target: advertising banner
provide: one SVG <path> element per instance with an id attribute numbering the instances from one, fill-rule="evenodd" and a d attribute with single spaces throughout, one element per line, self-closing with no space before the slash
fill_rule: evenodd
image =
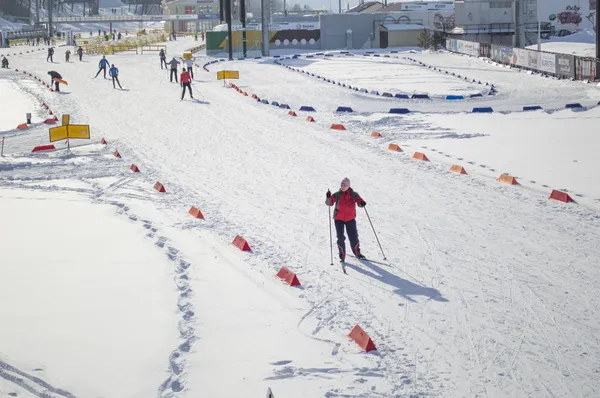
<path id="1" fill-rule="evenodd" d="M 539 68 L 539 55 L 541 54 L 536 51 L 529 50 L 525 50 L 528 52 L 528 67 L 532 69 L 538 70 Z"/>
<path id="2" fill-rule="evenodd" d="M 555 72 L 556 74 L 556 58 L 555 54 L 545 53 L 540 53 L 539 60 L 539 69 L 542 71 L 554 74 Z"/>
<path id="3" fill-rule="evenodd" d="M 518 48 L 514 48 L 513 51 L 513 55 L 511 64 L 518 66 L 524 67 L 528 67 L 528 51 L 524 49 Z"/>
<path id="4" fill-rule="evenodd" d="M 497 62 L 502 63 L 509 64 L 512 60 L 513 52 L 513 48 L 511 47 L 502 46 L 493 44 L 492 47 L 492 59 Z"/>
<path id="5" fill-rule="evenodd" d="M 567 77 L 571 78 L 575 77 L 575 59 L 573 56 L 564 54 L 555 54 L 556 62 L 555 60 L 556 66 L 556 74 L 563 77 Z"/>
<path id="6" fill-rule="evenodd" d="M 457 52 L 462 54 L 466 54 L 472 56 L 478 57 L 479 55 L 480 43 L 460 40 L 455 40 L 453 39 L 451 44 L 452 48 L 451 51 Z"/>
<path id="7" fill-rule="evenodd" d="M 67 30 L 65 31 L 66 45 L 68 46 L 72 46 L 73 44 L 73 31 L 71 30 Z"/>
<path id="8" fill-rule="evenodd" d="M 577 66 L 577 79 L 580 80 L 588 80 L 591 78 L 592 66 L 592 62 L 591 60 L 578 58 L 577 61 L 578 65 Z"/>

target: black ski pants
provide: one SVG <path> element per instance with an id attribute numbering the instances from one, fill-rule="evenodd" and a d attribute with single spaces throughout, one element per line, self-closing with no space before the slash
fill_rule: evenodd
<path id="1" fill-rule="evenodd" d="M 95 76 L 96 77 L 101 73 L 99 72 L 103 71 L 103 75 L 105 79 L 106 77 L 106 67 L 100 67 L 99 70 Z"/>
<path id="2" fill-rule="evenodd" d="M 118 76 L 112 76 L 113 89 L 114 88 L 116 88 L 115 84 L 115 80 L 117 84 L 118 84 L 120 89 L 122 89 L 122 88 L 119 81 Z"/>
<path id="3" fill-rule="evenodd" d="M 344 228 L 345 228 L 349 239 L 352 251 L 356 255 L 360 254 L 360 249 L 356 221 L 355 219 L 349 221 L 343 222 L 345 221 L 335 220 L 335 225 L 337 236 L 337 242 L 340 259 L 344 260 L 346 256 L 346 252 Z"/>
<path id="4" fill-rule="evenodd" d="M 163 69 L 163 63 L 164 65 L 164 69 L 167 69 L 168 67 L 166 60 L 166 58 L 162 58 L 160 59 L 161 63 L 161 69 Z"/>
<path id="5" fill-rule="evenodd" d="M 54 82 L 55 86 L 55 90 L 56 92 L 60 92 L 59 86 L 59 82 L 55 81 Z"/>
<path id="6" fill-rule="evenodd" d="M 190 96 L 193 100 L 192 90 L 191 87 L 191 83 L 182 83 L 183 90 L 182 91 L 181 99 L 183 100 L 184 96 L 185 96 L 186 88 L 187 87 L 189 91 Z"/>
<path id="7" fill-rule="evenodd" d="M 171 69 L 170 74 L 170 82 L 174 81 L 173 80 L 173 75 L 175 78 L 175 82 L 178 82 L 177 71 L 177 69 Z"/>

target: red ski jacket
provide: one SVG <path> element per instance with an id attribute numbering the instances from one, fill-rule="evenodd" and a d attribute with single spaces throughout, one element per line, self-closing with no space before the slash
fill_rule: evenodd
<path id="1" fill-rule="evenodd" d="M 181 83 L 189 83 L 191 82 L 191 78 L 190 73 L 186 71 L 186 72 L 181 73 L 180 78 Z"/>
<path id="2" fill-rule="evenodd" d="M 350 188 L 345 192 L 340 190 L 332 194 L 331 198 L 326 199 L 326 203 L 329 207 L 335 205 L 334 215 L 334 219 L 346 222 L 356 218 L 356 204 L 362 203 L 363 201 L 359 194 Z"/>

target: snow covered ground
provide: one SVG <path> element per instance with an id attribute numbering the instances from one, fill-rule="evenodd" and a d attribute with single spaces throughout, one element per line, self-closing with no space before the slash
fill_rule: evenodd
<path id="1" fill-rule="evenodd" d="M 41 119 L 45 114 L 44 102 L 59 116 L 69 112 L 72 123 L 90 124 L 93 140 L 76 142 L 71 156 L 60 141 L 56 151 L 31 155 L 32 146 L 48 143 L 48 127 L 38 124 L 25 131 L 14 130 L 14 121 L 2 112 L 6 156 L 0 159 L 0 272 L 0 391 L 38 397 L 45 388 L 58 397 L 105 396 L 217 397 L 264 396 L 268 386 L 279 397 L 457 397 L 596 396 L 600 392 L 598 262 L 600 254 L 597 110 L 477 115 L 465 112 L 478 105 L 510 108 L 541 103 L 548 109 L 572 101 L 592 104 L 599 99 L 596 87 L 541 78 L 451 54 L 410 54 L 421 61 L 497 84 L 499 95 L 462 101 L 405 101 L 357 93 L 273 64 L 271 59 L 224 62 L 209 66 L 210 74 L 197 68 L 194 84 L 197 101 L 179 101 L 180 89 L 159 66 L 157 55 L 115 55 L 108 60 L 119 67 L 122 91 L 95 74 L 98 57 L 84 57 L 84 62 L 47 64 L 41 51 L 11 57 L 11 68 L 27 69 L 45 80 L 49 67 L 60 72 L 69 83 L 60 96 L 14 70 L 0 72 L 3 86 L 20 92 L 21 100 L 2 104 L 17 113 L 28 107 Z M 409 76 L 414 90 L 471 90 L 470 84 L 444 78 L 431 85 L 430 70 L 395 59 L 335 57 L 303 65 L 330 77 L 372 89 L 396 88 L 408 79 L 393 80 L 393 74 Z M 371 261 L 348 260 L 348 276 L 330 262 L 328 214 L 323 195 L 347 175 L 362 196 L 388 261 L 384 261 L 364 209 L 357 216 L 362 249 Z M 366 354 L 346 336 L 357 323 L 372 337 L 378 350 Z M 215 79 L 217 69 L 239 69 L 238 85 L 250 95 L 245 97 Z M 296 272 L 303 287 L 291 289 L 274 276 L 283 265 Z M 551 187 L 573 189 L 576 205 L 547 200 Z M 252 94 L 290 104 L 299 116 L 288 116 L 288 111 L 252 100 Z M 191 39 L 168 43 L 170 55 L 178 56 L 195 44 Z M 500 185 L 495 179 L 504 170 L 520 177 L 521 186 Z M 248 240 L 253 252 L 242 253 L 230 244 L 238 233 Z M 416 107 L 421 112 L 407 115 L 388 115 L 389 107 Z M 449 163 L 462 162 L 469 175 L 448 173 Z M 204 221 L 186 214 L 191 205 L 202 209 Z M 410 158 L 419 149 L 433 160 L 425 163 Z M 354 107 L 357 113 L 335 114 L 338 105 Z M 331 123 L 345 123 L 346 131 L 329 130 Z M 164 194 L 151 189 L 158 180 L 167 188 Z M 405 152 L 386 151 L 391 142 L 399 144 Z M 300 105 L 314 106 L 318 112 L 298 112 Z M 140 167 L 140 174 L 129 171 L 131 162 Z M 384 138 L 369 137 L 377 129 Z M 200 65 L 212 59 L 199 56 Z"/>

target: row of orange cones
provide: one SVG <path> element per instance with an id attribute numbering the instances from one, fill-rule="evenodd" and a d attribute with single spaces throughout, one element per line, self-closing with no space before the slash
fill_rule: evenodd
<path id="1" fill-rule="evenodd" d="M 353 340 L 363 349 L 368 352 L 376 349 L 376 348 L 370 336 L 357 324 L 347 336 Z M 283 266 L 276 275 L 280 279 L 292 287 L 301 285 L 297 275 L 287 267 Z M 249 244 L 243 237 L 236 235 L 232 243 L 242 251 L 251 251 Z M 192 206 L 188 212 L 193 218 L 204 219 L 204 216 L 200 210 L 196 206 Z M 156 182 L 153 188 L 159 192 L 164 193 L 167 191 L 161 182 Z M 139 167 L 133 163 L 130 168 L 130 170 L 135 173 L 140 172 Z M 115 157 L 122 158 L 119 152 L 115 151 L 113 154 Z M 103 137 L 100 143 L 105 145 L 108 143 Z"/>
<path id="2" fill-rule="evenodd" d="M 575 202 L 569 194 L 565 192 L 557 190 L 553 190 L 550 195 L 549 199 L 557 200 L 566 203 Z M 519 185 L 515 177 L 503 174 L 497 179 L 500 183 L 505 183 L 513 185 Z M 449 171 L 460 174 L 467 174 L 466 170 L 460 165 L 455 164 L 450 167 Z M 424 161 L 430 161 L 425 154 L 420 152 L 415 152 L 413 155 L 413 159 Z M 346 129 L 343 124 L 335 123 L 330 126 L 330 130 L 336 130 L 345 131 Z M 399 145 L 393 143 L 388 145 L 388 150 L 401 152 L 402 150 Z M 247 97 L 248 94 L 230 82 L 230 86 Z M 372 132 L 371 136 L 375 138 L 379 138 L 383 136 L 378 132 Z M 297 116 L 296 112 L 292 110 L 288 111 L 288 115 L 295 117 Z M 312 116 L 308 116 L 306 120 L 310 122 L 315 122 L 315 120 Z M 253 99 L 257 99 L 259 97 L 255 94 L 251 94 Z"/>

